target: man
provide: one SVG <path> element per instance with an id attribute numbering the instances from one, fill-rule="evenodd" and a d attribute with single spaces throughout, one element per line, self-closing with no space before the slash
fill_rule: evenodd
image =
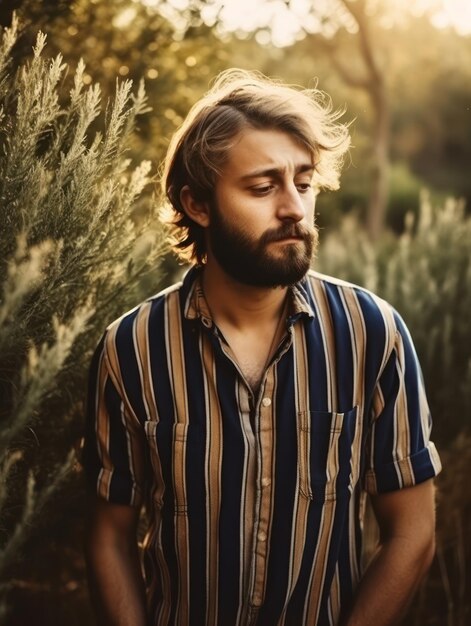
<path id="1" fill-rule="evenodd" d="M 165 165 L 164 182 L 174 225 L 174 244 L 182 257 L 194 263 L 182 282 L 153 297 L 109 326 L 92 364 L 85 463 L 90 482 L 98 497 L 94 502 L 87 550 L 91 585 L 102 624 L 137 626 L 316 626 L 387 626 L 398 622 L 432 559 L 434 542 L 434 501 L 432 480 L 441 464 L 430 438 L 430 419 L 417 359 L 405 324 L 389 305 L 366 290 L 308 270 L 318 240 L 313 220 L 316 188 L 338 186 L 338 172 L 349 143 L 348 131 L 318 92 L 294 89 L 236 69 L 222 75 L 208 94 L 196 104 L 171 143 Z M 367 493 L 379 525 L 380 542 L 373 556 L 364 567 L 364 516 Z M 141 575 L 136 535 L 141 504 L 145 503 L 149 524 L 144 551 L 146 584 Z"/>

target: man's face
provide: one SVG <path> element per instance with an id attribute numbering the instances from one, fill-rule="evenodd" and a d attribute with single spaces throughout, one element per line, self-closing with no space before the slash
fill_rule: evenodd
<path id="1" fill-rule="evenodd" d="M 214 201 L 211 207 L 208 235 L 208 264 L 215 260 L 225 273 L 242 284 L 260 287 L 287 286 L 300 280 L 308 270 L 317 242 L 317 232 L 313 226 L 314 216 L 315 193 L 311 184 L 313 172 L 311 153 L 287 134 L 276 130 L 261 130 L 247 129 L 240 134 L 238 142 L 233 147 L 216 185 Z"/>

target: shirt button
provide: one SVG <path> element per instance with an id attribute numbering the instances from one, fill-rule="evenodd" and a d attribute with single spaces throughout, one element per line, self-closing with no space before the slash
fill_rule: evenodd
<path id="1" fill-rule="evenodd" d="M 253 606 L 260 606 L 261 604 L 261 595 L 257 593 L 257 594 L 254 595 L 253 598 L 252 602 Z"/>
<path id="2" fill-rule="evenodd" d="M 265 407 L 269 407 L 271 404 L 272 403 L 270 398 L 266 397 L 265 396 L 262 400 L 262 405 Z"/>
<path id="3" fill-rule="evenodd" d="M 265 542 L 267 538 L 267 536 L 265 532 L 264 531 L 260 531 L 257 536 L 258 540 L 261 542 Z"/>
<path id="4" fill-rule="evenodd" d="M 268 477 L 263 477 L 261 481 L 262 487 L 266 487 L 270 486 L 271 482 L 271 479 Z"/>

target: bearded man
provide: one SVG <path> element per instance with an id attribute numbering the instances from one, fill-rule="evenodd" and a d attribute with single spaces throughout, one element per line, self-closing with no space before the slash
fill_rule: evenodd
<path id="1" fill-rule="evenodd" d="M 408 332 L 400 316 L 388 303 L 362 288 L 309 270 L 318 243 L 313 210 L 318 189 L 337 188 L 340 165 L 349 145 L 349 133 L 320 92 L 293 88 L 251 73 L 233 69 L 220 76 L 210 91 L 194 106 L 169 146 L 163 180 L 177 253 L 192 266 L 182 281 L 151 298 L 109 326 L 92 360 L 85 465 L 94 495 L 87 551 L 92 591 L 101 623 L 118 626 L 384 626 L 398 623 L 431 561 L 434 548 L 434 478 L 441 465 L 430 435 L 430 418 L 418 361 Z M 364 557 L 365 502 L 370 502 L 380 530 L 378 547 L 368 562 Z M 148 527 L 143 550 L 144 576 L 141 571 L 136 535 L 142 505 L 146 507 Z"/>

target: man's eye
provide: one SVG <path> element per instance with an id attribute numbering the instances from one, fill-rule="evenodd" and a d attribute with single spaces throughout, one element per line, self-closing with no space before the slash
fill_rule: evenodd
<path id="1" fill-rule="evenodd" d="M 312 187 L 311 183 L 297 183 L 296 186 L 300 192 L 306 192 L 312 188 Z"/>
<path id="2" fill-rule="evenodd" d="M 252 190 L 255 194 L 260 195 L 264 195 L 268 193 L 272 190 L 274 186 L 272 185 L 265 185 L 261 186 L 252 188 Z"/>

